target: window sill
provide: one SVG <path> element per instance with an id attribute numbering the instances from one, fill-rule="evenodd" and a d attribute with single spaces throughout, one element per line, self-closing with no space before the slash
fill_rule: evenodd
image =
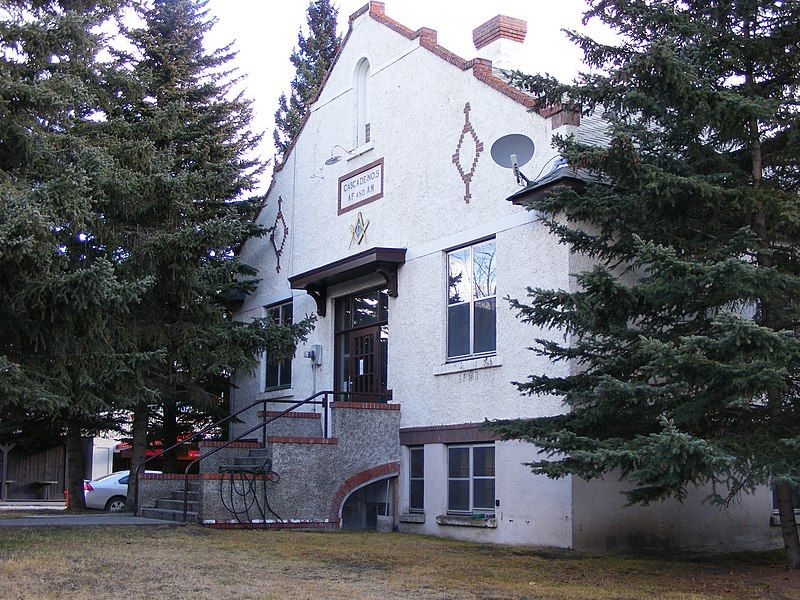
<path id="1" fill-rule="evenodd" d="M 399 515 L 399 522 L 404 523 L 413 523 L 420 524 L 425 523 L 426 519 L 424 513 L 405 513 Z"/>
<path id="2" fill-rule="evenodd" d="M 291 387 L 280 387 L 278 388 L 271 388 L 266 390 L 262 392 L 263 399 L 269 401 L 269 400 L 286 399 L 294 397 L 293 391 Z"/>
<path id="3" fill-rule="evenodd" d="M 451 515 L 436 515 L 436 521 L 439 525 L 468 527 L 489 528 L 497 528 L 497 521 L 495 517 L 478 518 L 478 519 L 468 515 L 461 516 Z"/>
<path id="4" fill-rule="evenodd" d="M 502 366 L 498 359 L 497 355 L 489 355 L 481 357 L 460 359 L 451 361 L 438 366 L 433 376 L 439 376 L 457 373 L 473 371 L 482 369 L 497 368 Z"/>
<path id="5" fill-rule="evenodd" d="M 365 143 L 358 147 L 352 150 L 347 157 L 347 161 L 351 161 L 373 149 L 374 147 L 374 143 L 371 139 L 370 141 Z"/>

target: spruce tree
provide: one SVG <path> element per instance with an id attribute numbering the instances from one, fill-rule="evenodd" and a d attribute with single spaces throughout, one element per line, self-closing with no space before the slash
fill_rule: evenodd
<path id="1" fill-rule="evenodd" d="M 146 278 L 127 280 L 117 274 L 113 246 L 109 244 L 108 197 L 103 184 L 110 178 L 108 154 L 96 142 L 97 128 L 105 117 L 100 104 L 106 68 L 98 58 L 105 42 L 100 30 L 125 3 L 112 1 L 58 2 L 3 1 L 0 20 L 0 281 L 0 403 L 6 428 L 12 420 L 33 422 L 44 420 L 65 436 L 69 456 L 68 485 L 70 509 L 82 509 L 84 468 L 81 436 L 114 427 L 117 398 L 126 394 L 132 382 L 128 374 L 138 359 L 117 327 L 118 320 L 138 301 L 149 283 Z"/>
<path id="2" fill-rule="evenodd" d="M 256 271 L 238 260 L 235 253 L 248 240 L 268 232 L 254 221 L 263 199 L 253 193 L 263 166 L 255 154 L 260 137 L 250 130 L 251 103 L 235 90 L 240 82 L 229 65 L 236 55 L 229 46 L 213 51 L 204 50 L 203 39 L 216 20 L 209 17 L 204 0 L 157 0 L 141 12 L 143 26 L 126 32 L 135 49 L 129 54 L 117 54 L 119 62 L 129 65 L 134 81 L 122 77 L 109 96 L 118 108 L 105 125 L 109 146 L 117 149 L 113 160 L 118 173 L 114 190 L 126 212 L 114 214 L 124 255 L 119 268 L 130 278 L 143 277 L 154 281 L 126 324 L 138 341 L 137 350 L 148 355 L 161 352 L 165 360 L 142 364 L 137 374 L 145 382 L 133 411 L 133 471 L 145 456 L 148 417 L 155 416 L 164 448 L 213 418 L 225 415 L 228 409 L 225 394 L 230 373 L 257 366 L 256 357 L 267 348 L 276 356 L 287 356 L 312 325 L 308 319 L 290 326 L 278 326 L 262 318 L 243 323 L 233 319 L 228 299 L 254 290 Z M 165 455 L 164 471 L 176 471 L 176 453 Z M 128 499 L 136 493 L 133 479 Z"/>
<path id="3" fill-rule="evenodd" d="M 307 9 L 308 36 L 303 35 L 302 28 L 298 34 L 298 45 L 289 58 L 297 72 L 291 83 L 291 91 L 288 100 L 285 93 L 281 94 L 278 102 L 279 106 L 275 114 L 276 127 L 273 133 L 275 145 L 279 155 L 283 155 L 298 133 L 304 118 L 308 111 L 308 105 L 315 97 L 338 51 L 341 41 L 336 31 L 338 10 L 331 4 L 330 0 L 312 0 Z"/>
<path id="4" fill-rule="evenodd" d="M 564 342 L 538 339 L 534 350 L 556 362 L 567 361 L 575 366 L 568 376 L 533 375 L 517 385 L 523 393 L 561 396 L 568 411 L 561 416 L 494 423 L 504 438 L 521 438 L 538 445 L 548 458 L 530 463 L 534 472 L 554 477 L 572 475 L 592 480 L 614 470 L 631 485 L 626 495 L 631 503 L 649 503 L 670 497 L 683 499 L 690 484 L 712 484 L 712 499 L 723 504 L 761 485 L 774 485 L 789 568 L 800 568 L 800 550 L 791 493 L 800 489 L 800 194 L 800 3 L 761 0 L 669 1 L 592 0 L 584 19 L 597 18 L 619 34 L 620 43 L 610 45 L 570 32 L 592 70 L 566 86 L 549 77 L 514 74 L 511 81 L 538 96 L 540 104 L 566 103 L 588 114 L 601 113 L 608 120 L 611 142 L 603 147 L 582 144 L 572 137 L 556 142 L 568 164 L 603 180 L 598 183 L 560 188 L 531 203 L 552 233 L 576 252 L 594 258 L 594 266 L 578 274 L 571 290 L 530 289 L 527 301 L 511 301 L 523 321 L 539 328 L 557 328 L 565 334 Z"/>

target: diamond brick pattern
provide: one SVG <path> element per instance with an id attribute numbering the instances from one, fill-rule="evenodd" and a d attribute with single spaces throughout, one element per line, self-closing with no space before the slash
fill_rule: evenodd
<path id="1" fill-rule="evenodd" d="M 468 101 L 464 106 L 465 122 L 459 137 L 455 151 L 452 157 L 452 161 L 465 185 L 465 189 L 464 202 L 469 203 L 471 198 L 470 185 L 476 169 L 480 155 L 483 151 L 484 147 L 470 121 L 469 115 L 471 107 Z M 461 155 L 464 142 L 467 137 L 471 137 L 474 143 L 475 149 L 475 154 L 468 166 L 463 164 L 464 160 Z"/>
<path id="2" fill-rule="evenodd" d="M 278 211 L 270 235 L 270 240 L 276 256 L 276 272 L 280 273 L 281 268 L 280 261 L 289 233 L 289 229 L 282 212 L 282 197 L 278 196 Z"/>

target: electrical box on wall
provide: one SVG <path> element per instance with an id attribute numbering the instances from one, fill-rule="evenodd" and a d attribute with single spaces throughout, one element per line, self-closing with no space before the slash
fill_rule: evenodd
<path id="1" fill-rule="evenodd" d="M 310 350 L 304 352 L 304 357 L 311 360 L 312 365 L 316 366 L 320 366 L 322 363 L 322 346 L 317 344 L 312 346 Z"/>

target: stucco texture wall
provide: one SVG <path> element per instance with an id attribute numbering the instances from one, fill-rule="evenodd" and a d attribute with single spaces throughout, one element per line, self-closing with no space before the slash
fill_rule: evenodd
<path id="1" fill-rule="evenodd" d="M 453 65 L 363 14 L 353 24 L 353 31 L 285 166 L 276 173 L 260 222 L 270 227 L 275 221 L 279 205 L 289 231 L 278 266 L 275 251 L 269 239 L 253 240 L 244 247 L 241 258 L 259 269 L 262 282 L 257 292 L 247 298 L 237 317 L 244 320 L 263 315 L 263 306 L 294 297 L 295 319 L 315 312 L 314 302 L 302 292 L 290 290 L 286 278 L 375 246 L 408 248 L 407 263 L 400 268 L 399 297 L 389 302 L 389 386 L 403 407 L 402 426 L 473 421 L 489 417 L 549 414 L 559 409 L 553 402 L 520 398 L 510 382 L 549 367 L 524 350 L 537 333 L 517 323 L 502 296 L 522 297 L 526 285 L 567 285 L 568 253 L 534 221 L 534 216 L 504 200 L 517 186 L 510 171 L 495 165 L 489 154 L 490 145 L 502 135 L 519 131 L 533 138 L 537 151 L 525 171 L 532 177 L 553 157 L 550 122 Z M 471 364 L 445 369 L 445 249 L 496 234 L 498 247 L 498 355 L 489 369 L 475 370 Z M 298 350 L 293 366 L 292 389 L 265 393 L 262 370 L 237 374 L 234 407 L 259 398 L 303 399 L 314 391 L 311 366 L 302 353 L 313 344 L 323 345 L 324 364 L 316 370 L 316 390 L 333 387 L 333 300 L 326 317 L 318 320 L 315 330 Z M 336 145 L 353 148 L 355 109 L 353 78 L 355 66 L 363 56 L 370 60 L 371 149 L 356 157 L 330 166 L 323 165 Z M 353 211 L 338 215 L 338 177 L 380 158 L 384 159 L 384 197 Z M 470 185 L 471 199 L 465 203 L 465 185 L 452 159 L 465 122 L 465 104 L 470 103 L 469 119 L 482 146 Z M 370 224 L 362 245 L 351 243 L 350 229 L 360 211 Z M 374 279 L 329 290 L 332 297 L 378 282 Z M 463 145 L 464 164 L 476 153 L 468 139 Z M 255 423 L 255 409 L 244 420 Z"/>
<path id="2" fill-rule="evenodd" d="M 538 454 L 534 446 L 523 442 L 495 442 L 496 454 L 496 483 L 495 496 L 499 503 L 495 514 L 496 528 L 488 528 L 437 524 L 436 516 L 447 514 L 447 446 L 443 444 L 425 444 L 424 524 L 401 522 L 400 529 L 408 532 L 438 535 L 460 539 L 493 543 L 536 545 L 568 548 L 572 546 L 572 485 L 569 479 L 551 480 L 543 476 L 534 476 L 523 463 L 535 460 Z M 400 478 L 400 509 L 402 513 L 408 513 L 408 476 Z M 407 474 L 408 454 L 406 449 L 403 458 L 403 472 Z"/>
<path id="3" fill-rule="evenodd" d="M 599 552 L 651 552 L 674 551 L 721 552 L 774 548 L 770 524 L 771 496 L 768 487 L 759 488 L 755 494 L 745 494 L 727 508 L 719 508 L 704 501 L 712 490 L 708 487 L 690 488 L 687 497 L 682 503 L 670 500 L 645 506 L 627 506 L 623 491 L 631 485 L 621 481 L 613 474 L 608 474 L 604 479 L 588 481 L 577 478 L 572 479 L 573 493 L 574 544 L 577 549 Z"/>

